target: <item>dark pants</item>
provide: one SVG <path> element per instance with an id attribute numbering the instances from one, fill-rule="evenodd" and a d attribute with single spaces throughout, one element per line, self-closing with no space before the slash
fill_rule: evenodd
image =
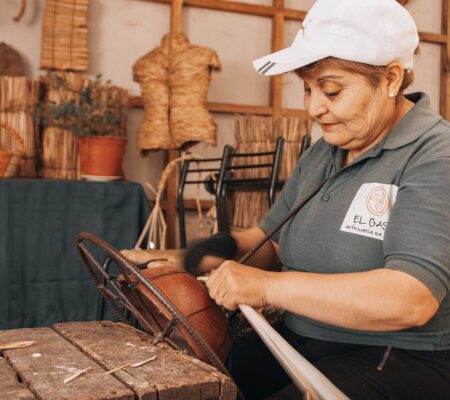
<path id="1" fill-rule="evenodd" d="M 450 350 L 442 351 L 415 351 L 392 348 L 381 370 L 377 369 L 386 353 L 386 347 L 345 344 L 307 338 L 297 335 L 281 324 L 277 329 L 298 352 L 312 363 L 345 394 L 351 399 L 358 400 L 386 399 L 393 400 L 450 400 Z M 230 356 L 230 371 L 247 400 L 263 399 L 290 384 L 291 380 L 255 333 L 251 331 L 249 335 L 236 337 Z M 298 399 L 303 398 L 299 392 Z"/>

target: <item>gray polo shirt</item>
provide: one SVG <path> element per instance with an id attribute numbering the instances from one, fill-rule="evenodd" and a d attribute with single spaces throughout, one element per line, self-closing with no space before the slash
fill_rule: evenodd
<path id="1" fill-rule="evenodd" d="M 450 349 L 450 124 L 430 109 L 428 97 L 422 93 L 415 93 L 407 96 L 415 105 L 386 138 L 342 169 L 345 150 L 327 144 L 321 139 L 302 156 L 278 199 L 259 226 L 267 233 L 280 220 L 297 201 L 307 196 L 328 175 L 329 179 L 319 192 L 273 239 L 279 243 L 281 260 L 288 270 L 321 273 L 342 273 L 366 271 L 383 267 L 403 271 L 416 277 L 430 288 L 440 303 L 440 310 L 426 325 L 405 330 L 380 333 L 346 329 L 326 324 L 288 312 L 283 315 L 287 326 L 300 335 L 331 341 L 383 346 L 390 345 L 401 348 L 429 350 Z"/>

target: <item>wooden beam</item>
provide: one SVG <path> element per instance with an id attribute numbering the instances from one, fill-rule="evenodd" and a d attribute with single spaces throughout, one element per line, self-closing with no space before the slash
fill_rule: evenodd
<path id="1" fill-rule="evenodd" d="M 261 106 L 245 105 L 226 103 L 221 103 L 211 102 L 206 104 L 206 108 L 211 112 L 217 113 L 232 114 L 251 114 L 271 116 L 274 114 L 272 106 Z M 294 116 L 302 118 L 307 118 L 307 112 L 302 109 L 297 109 L 281 108 L 281 114 L 285 116 Z M 139 108 L 143 107 L 142 97 L 138 96 L 130 96 L 130 106 L 134 107 Z"/>
<path id="2" fill-rule="evenodd" d="M 166 198 L 167 202 L 170 206 L 166 208 L 166 219 L 168 228 L 167 235 L 167 245 L 169 249 L 177 248 L 177 237 L 176 233 L 177 221 L 177 215 L 175 206 L 176 204 L 177 191 L 178 173 L 172 173 L 167 181 L 166 192 Z M 171 33 L 175 33 L 182 32 L 182 20 L 183 0 L 171 0 L 171 8 L 170 29 Z M 179 150 L 168 150 L 166 154 L 166 165 L 179 156 L 180 152 Z"/>
<path id="3" fill-rule="evenodd" d="M 226 103 L 210 102 L 206 104 L 206 108 L 211 112 L 230 114 L 249 114 L 268 115 L 272 115 L 272 107 L 268 106 L 261 106 L 245 105 Z"/>
<path id="4" fill-rule="evenodd" d="M 277 10 L 272 19 L 272 40 L 271 49 L 273 53 L 284 48 L 284 0 L 273 0 L 273 6 Z M 273 116 L 277 117 L 281 116 L 282 108 L 282 75 L 278 75 L 270 77 L 270 102 L 273 108 Z"/>
<path id="5" fill-rule="evenodd" d="M 241 2 L 218 0 L 185 0 L 184 5 L 198 8 L 215 10 L 220 11 L 224 11 L 257 16 L 269 17 L 273 17 L 277 11 L 276 7 L 271 6 L 257 5 Z M 306 15 L 305 11 L 290 9 L 285 9 L 284 12 L 287 19 L 302 21 Z M 140 0 L 143 1 L 166 4 L 171 4 L 171 0 Z"/>
<path id="6" fill-rule="evenodd" d="M 232 12 L 243 14 L 273 18 L 278 11 L 276 7 L 272 6 L 255 5 L 246 3 L 230 1 L 216 0 L 185 0 L 184 5 L 192 7 Z M 419 32 L 420 41 L 425 42 L 445 45 L 447 38 L 446 34 L 441 34 L 426 32 Z M 307 11 L 283 8 L 284 18 L 290 20 L 303 21 L 307 13 Z M 140 0 L 142 1 L 166 4 L 171 4 L 171 0 Z"/>
<path id="7" fill-rule="evenodd" d="M 442 31 L 446 37 L 446 45 L 442 48 L 441 53 L 441 70 L 440 105 L 440 112 L 442 116 L 448 120 L 450 119 L 450 11 L 449 0 L 442 0 Z"/>
<path id="8" fill-rule="evenodd" d="M 445 34 L 441 34 L 425 32 L 419 32 L 419 37 L 421 42 L 425 42 L 444 45 L 447 43 L 447 37 Z M 444 2 L 447 0 L 443 0 Z"/>
<path id="9" fill-rule="evenodd" d="M 171 0 L 171 10 L 170 31 L 171 33 L 175 33 L 182 32 L 182 16 L 183 0 Z"/>

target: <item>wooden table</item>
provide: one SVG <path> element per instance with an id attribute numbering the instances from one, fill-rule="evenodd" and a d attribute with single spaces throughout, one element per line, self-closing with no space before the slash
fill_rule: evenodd
<path id="1" fill-rule="evenodd" d="M 98 400 L 103 399 L 126 400 L 143 399 L 141 400 L 210 399 L 230 400 L 236 398 L 236 388 L 230 379 L 207 364 L 173 349 L 164 343 L 153 344 L 151 336 L 126 325 L 109 321 L 91 321 L 55 324 L 52 328 L 28 328 L 0 331 L 0 346 L 8 343 L 20 341 L 36 341 L 31 347 L 8 350 L 4 350 L 0 362 L 0 398 L 5 399 Z M 128 363 L 135 363 L 152 357 L 157 356 L 154 360 L 135 368 L 128 367 L 110 374 L 104 373 Z M 87 367 L 91 367 L 88 371 L 68 383 L 64 384 L 64 379 Z"/>

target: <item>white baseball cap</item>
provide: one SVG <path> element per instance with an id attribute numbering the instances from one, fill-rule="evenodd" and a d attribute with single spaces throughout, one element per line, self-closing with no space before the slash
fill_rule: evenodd
<path id="1" fill-rule="evenodd" d="M 400 62 L 405 69 L 411 69 L 413 65 L 413 54 L 419 43 L 419 39 L 416 24 L 408 11 L 395 0 L 317 0 L 306 16 L 303 22 L 303 29 L 299 30 L 291 46 L 253 61 L 254 68 L 262 75 L 275 75 L 299 68 L 327 57 L 331 57 L 374 65 L 383 66 L 395 61 Z"/>

